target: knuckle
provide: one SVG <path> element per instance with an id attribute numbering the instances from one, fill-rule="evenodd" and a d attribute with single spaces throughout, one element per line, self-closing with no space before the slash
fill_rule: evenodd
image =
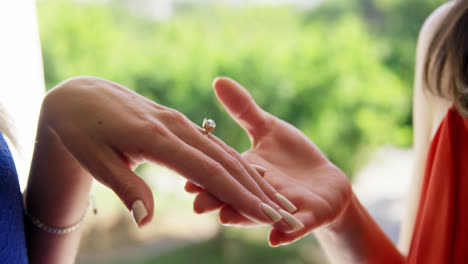
<path id="1" fill-rule="evenodd" d="M 168 136 L 168 133 L 166 128 L 158 122 L 150 121 L 145 122 L 143 126 L 143 128 L 150 137 L 159 136 L 163 137 Z"/>
<path id="2" fill-rule="evenodd" d="M 211 161 L 213 162 L 208 162 L 205 164 L 207 171 L 212 172 L 214 174 L 224 174 L 224 169 L 222 165 L 217 162 Z"/>
<path id="3" fill-rule="evenodd" d="M 181 130 L 182 131 L 192 128 L 190 120 L 184 115 L 180 112 L 176 110 L 172 109 L 166 109 L 161 111 L 158 115 L 158 119 L 166 126 L 170 128 L 176 128 Z"/>
<path id="4" fill-rule="evenodd" d="M 171 122 L 178 122 L 185 121 L 185 116 L 181 113 L 178 111 L 174 109 L 166 109 L 161 113 L 161 117 L 166 121 Z"/>
<path id="5" fill-rule="evenodd" d="M 241 157 L 239 153 L 233 148 L 229 146 L 226 147 L 226 152 L 232 156 L 237 159 L 240 159 Z"/>
<path id="6" fill-rule="evenodd" d="M 239 160 L 231 156 L 227 156 L 226 158 L 225 156 L 225 167 L 229 170 L 237 172 L 241 172 L 244 173 L 245 171 L 243 167 L 243 166 Z"/>
<path id="7" fill-rule="evenodd" d="M 247 172 L 244 166 L 244 163 L 242 162 L 243 158 L 235 149 L 229 146 L 227 146 L 224 148 L 228 155 L 227 156 L 227 162 L 231 168 L 237 171 L 245 171 L 247 174 Z"/>
<path id="8" fill-rule="evenodd" d="M 166 112 L 167 116 L 173 119 L 177 119 L 181 117 L 181 116 L 180 112 L 174 109 L 168 109 Z"/>

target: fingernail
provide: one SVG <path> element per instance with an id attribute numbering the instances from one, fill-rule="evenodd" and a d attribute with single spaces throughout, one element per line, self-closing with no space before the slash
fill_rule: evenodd
<path id="1" fill-rule="evenodd" d="M 297 210 L 296 206 L 285 197 L 279 193 L 276 193 L 275 195 L 278 201 L 289 213 L 293 213 Z"/>
<path id="2" fill-rule="evenodd" d="M 282 209 L 280 209 L 279 212 L 286 222 L 292 227 L 294 231 L 296 231 L 304 227 L 304 224 L 301 222 L 295 217 L 289 213 Z"/>
<path id="3" fill-rule="evenodd" d="M 275 222 L 277 222 L 282 219 L 282 216 L 271 207 L 268 205 L 264 203 L 262 203 L 262 208 L 265 214 L 266 214 Z"/>
<path id="4" fill-rule="evenodd" d="M 132 208 L 132 214 L 135 221 L 138 226 L 140 226 L 141 221 L 147 216 L 147 211 L 142 201 L 141 200 L 137 200 L 137 201 L 133 203 Z"/>
<path id="5" fill-rule="evenodd" d="M 259 172 L 263 174 L 266 174 L 264 173 L 268 170 L 267 169 L 258 165 L 254 164 L 250 165 L 257 170 Z"/>

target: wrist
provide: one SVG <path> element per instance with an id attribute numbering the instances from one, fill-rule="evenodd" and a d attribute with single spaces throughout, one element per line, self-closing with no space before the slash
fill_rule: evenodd
<path id="1" fill-rule="evenodd" d="M 322 246 L 329 256 L 333 263 L 406 263 L 403 257 L 398 251 L 392 242 L 362 205 L 353 193 L 350 198 L 348 204 L 341 214 L 331 223 L 325 227 L 318 230 L 316 234 Z"/>
<path id="2" fill-rule="evenodd" d="M 41 112 L 40 116 L 39 125 L 43 127 L 48 127 L 55 131 L 60 128 L 60 122 L 68 121 L 65 116 L 60 116 L 64 111 L 70 104 L 71 99 L 77 98 L 77 91 L 81 92 L 81 87 L 85 86 L 90 83 L 91 83 L 91 79 L 86 77 L 74 77 L 63 81 L 47 92 L 42 102 L 41 108 Z"/>
<path id="3" fill-rule="evenodd" d="M 50 225 L 59 227 L 66 226 L 75 223 L 82 215 L 88 204 L 88 198 L 92 180 L 91 176 L 85 171 L 69 152 L 62 143 L 60 139 L 50 125 L 47 119 L 41 114 L 41 120 L 38 126 L 36 141 L 28 182 L 24 197 L 26 208 L 30 214 Z"/>

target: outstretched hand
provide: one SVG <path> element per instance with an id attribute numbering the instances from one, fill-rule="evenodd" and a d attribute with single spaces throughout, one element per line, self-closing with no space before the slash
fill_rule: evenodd
<path id="1" fill-rule="evenodd" d="M 217 97 L 231 116 L 248 134 L 252 143 L 252 148 L 242 154 L 243 158 L 253 165 L 276 190 L 292 202 L 298 208 L 292 214 L 303 223 L 304 227 L 293 232 L 287 233 L 275 227 L 271 232 L 269 238 L 270 245 L 276 246 L 290 243 L 306 235 L 316 228 L 333 222 L 343 211 L 350 201 L 352 192 L 350 183 L 345 174 L 327 159 L 311 140 L 293 126 L 262 110 L 243 87 L 229 78 L 217 78 L 213 84 Z M 202 213 L 220 209 L 220 221 L 224 224 L 247 226 L 254 224 L 231 207 L 224 204 L 203 190 L 188 182 L 186 186 L 186 191 L 198 194 L 194 202 L 195 212 Z"/>

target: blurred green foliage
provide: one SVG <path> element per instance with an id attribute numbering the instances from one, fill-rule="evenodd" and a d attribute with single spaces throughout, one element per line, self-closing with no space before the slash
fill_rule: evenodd
<path id="1" fill-rule="evenodd" d="M 311 250 L 311 246 L 317 246 L 317 242 L 312 242 L 305 239 L 293 245 L 286 247 L 272 248 L 267 245 L 258 243 L 244 239 L 235 238 L 226 238 L 220 235 L 211 240 L 189 246 L 180 250 L 167 253 L 157 257 L 142 260 L 139 264 L 151 264 L 155 263 L 162 264 L 175 264 L 188 263 L 189 259 L 191 263 L 217 264 L 221 263 L 226 264 L 256 264 L 260 263 L 277 264 L 292 264 L 319 263 L 318 260 L 323 264 L 323 258 L 317 257 Z M 308 251 L 310 254 L 304 253 Z M 205 254 L 200 254 L 201 251 Z"/>
<path id="2" fill-rule="evenodd" d="M 394 144 L 398 146 L 408 146 L 412 143 L 411 118 L 411 106 L 414 58 L 417 34 L 425 18 L 442 0 L 327 0 L 312 10 L 301 10 L 290 7 L 274 7 L 251 5 L 239 8 L 221 4 L 182 5 L 168 21 L 157 21 L 133 14 L 117 2 L 101 3 L 81 3 L 46 0 L 38 2 L 38 9 L 47 89 L 65 79 L 77 75 L 94 75 L 120 83 L 159 103 L 179 110 L 197 124 L 205 117 L 213 118 L 218 124 L 215 134 L 241 152 L 249 147 L 248 138 L 227 115 L 215 98 L 211 88 L 212 78 L 222 75 L 234 78 L 249 90 L 261 107 L 298 127 L 318 145 L 330 159 L 350 175 L 362 164 L 369 150 L 381 144 Z"/>
<path id="3" fill-rule="evenodd" d="M 309 237 L 303 239 L 291 245 L 274 248 L 270 247 L 263 241 L 247 239 L 243 236 L 229 234 L 229 232 L 221 232 L 216 236 L 209 240 L 199 242 L 176 248 L 155 256 L 153 256 L 143 253 L 145 255 L 135 259 L 124 257 L 120 259 L 108 259 L 102 258 L 95 261 L 86 261 L 78 259 L 77 264 L 125 264 L 129 263 L 140 264 L 184 264 L 188 263 L 219 264 L 257 264 L 261 263 L 276 264 L 305 264 L 328 263 L 326 258 L 320 250 L 317 242 Z"/>

